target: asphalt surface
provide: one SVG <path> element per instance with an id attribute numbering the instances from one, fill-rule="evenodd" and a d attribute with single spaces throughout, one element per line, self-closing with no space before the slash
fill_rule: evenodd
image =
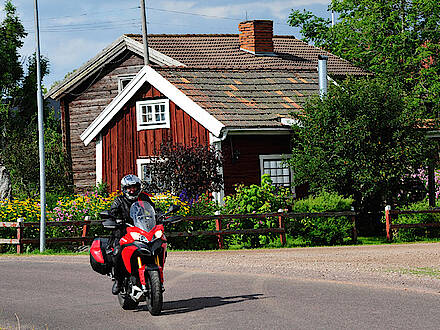
<path id="1" fill-rule="evenodd" d="M 0 329 L 240 329 L 434 329 L 438 329 L 440 322 L 439 306 L 440 294 L 423 290 L 394 288 L 361 283 L 349 283 L 303 278 L 288 278 L 271 274 L 236 273 L 233 268 L 218 272 L 186 269 L 170 266 L 165 271 L 164 309 L 161 315 L 156 317 L 151 316 L 143 305 L 136 311 L 125 311 L 120 308 L 116 297 L 111 294 L 111 281 L 106 277 L 93 272 L 89 265 L 87 256 L 46 256 L 24 257 L 0 256 Z M 180 257 L 170 252 L 169 259 Z"/>

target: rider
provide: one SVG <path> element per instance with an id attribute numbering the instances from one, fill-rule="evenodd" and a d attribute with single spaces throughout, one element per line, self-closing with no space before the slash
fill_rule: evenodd
<path id="1" fill-rule="evenodd" d="M 136 175 L 131 174 L 124 176 L 121 180 L 121 188 L 122 194 L 118 195 L 113 202 L 109 213 L 116 219 L 122 223 L 121 227 L 113 232 L 112 243 L 114 247 L 114 255 L 113 259 L 114 263 L 114 275 L 115 281 L 112 288 L 112 293 L 116 296 L 120 291 L 124 274 L 123 271 L 123 264 L 121 256 L 121 249 L 119 243 L 120 238 L 125 235 L 126 231 L 125 223 L 133 224 L 133 221 L 130 216 L 130 208 L 134 202 L 141 200 L 150 203 L 154 208 L 155 206 L 148 194 L 142 191 L 140 179 Z"/>

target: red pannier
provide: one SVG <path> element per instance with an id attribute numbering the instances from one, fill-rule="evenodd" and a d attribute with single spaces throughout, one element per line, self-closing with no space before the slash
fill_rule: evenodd
<path id="1" fill-rule="evenodd" d="M 112 263 L 112 259 L 111 252 L 107 253 L 107 247 L 109 239 L 107 238 L 96 238 L 92 243 L 90 251 L 90 263 L 93 270 L 101 274 L 106 275 L 111 273 Z"/>

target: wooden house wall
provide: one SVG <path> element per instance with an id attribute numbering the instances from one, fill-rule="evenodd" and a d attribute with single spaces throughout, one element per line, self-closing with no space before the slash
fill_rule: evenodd
<path id="1" fill-rule="evenodd" d="M 82 191 L 95 185 L 96 179 L 96 160 L 95 143 L 91 143 L 86 147 L 79 137 L 83 132 L 106 106 L 115 98 L 118 93 L 118 76 L 128 74 L 136 74 L 142 67 L 143 63 L 143 59 L 131 52 L 127 51 L 107 65 L 89 79 L 76 88 L 73 93 L 71 93 L 61 99 L 62 111 L 62 125 L 64 146 L 72 162 L 73 180 L 77 190 Z"/>
<path id="2" fill-rule="evenodd" d="M 222 143 L 222 150 L 224 163 L 223 167 L 225 195 L 234 194 L 234 184 L 241 184 L 248 185 L 261 183 L 260 162 L 259 155 L 278 154 L 287 154 L 291 153 L 290 135 L 229 135 Z"/>
<path id="3" fill-rule="evenodd" d="M 171 101 L 169 102 L 170 120 L 170 129 L 154 129 L 137 131 L 136 118 L 136 101 L 160 98 L 166 98 L 159 91 L 147 83 L 126 105 L 112 120 L 102 132 L 103 150 L 103 181 L 107 183 L 111 191 L 120 190 L 119 183 L 121 178 L 125 175 L 132 173 L 137 174 L 137 159 L 144 158 L 156 155 L 156 151 L 160 149 L 161 144 L 171 140 L 175 144 L 191 145 L 195 143 L 206 145 L 209 144 L 209 132 L 201 125 L 177 106 Z"/>

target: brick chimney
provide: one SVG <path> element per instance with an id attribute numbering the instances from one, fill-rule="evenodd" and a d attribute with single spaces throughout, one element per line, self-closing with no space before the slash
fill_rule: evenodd
<path id="1" fill-rule="evenodd" d="M 240 49 L 251 53 L 257 55 L 274 56 L 273 37 L 273 22 L 270 20 L 254 20 L 252 21 L 247 21 L 239 23 L 239 29 L 240 33 L 239 35 Z"/>

